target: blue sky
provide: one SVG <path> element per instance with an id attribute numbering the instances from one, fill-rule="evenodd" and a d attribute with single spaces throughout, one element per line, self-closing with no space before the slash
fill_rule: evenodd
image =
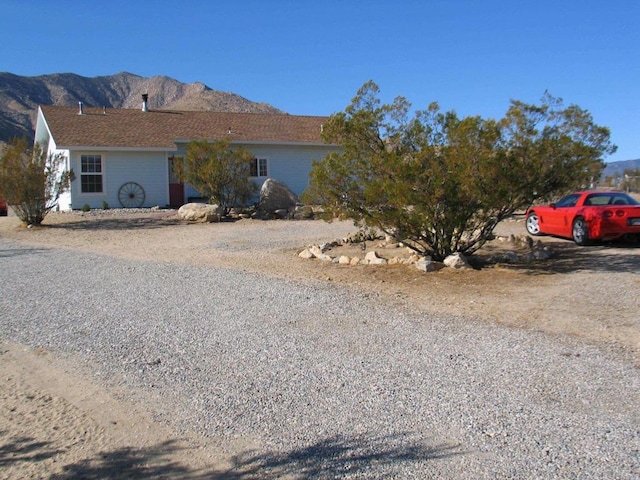
<path id="1" fill-rule="evenodd" d="M 634 0 L 476 0 L 370 1 L 328 0 L 311 2 L 302 0 L 142 1 L 0 0 L 0 14 L 4 20 L 0 34 L 0 70 L 27 76 L 68 72 L 90 77 L 114 74 L 125 71 L 143 76 L 166 75 L 183 82 L 202 82 L 214 89 L 237 93 L 251 100 L 269 103 L 291 114 L 327 115 L 344 109 L 361 85 L 371 79 L 380 86 L 382 100 L 389 103 L 397 94 L 405 97 L 419 110 L 436 100 L 445 110 L 454 109 L 460 114 L 498 118 L 504 115 L 511 98 L 535 104 L 546 91 L 589 110 L 597 123 L 609 127 L 619 151 L 605 160 L 609 161 L 640 158 L 640 1 Z"/>

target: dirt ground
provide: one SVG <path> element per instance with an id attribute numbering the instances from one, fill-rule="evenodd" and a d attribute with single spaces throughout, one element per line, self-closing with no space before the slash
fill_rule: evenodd
<path id="1" fill-rule="evenodd" d="M 358 230 L 350 224 L 315 221 L 274 221 L 244 220 L 211 224 L 186 224 L 178 220 L 174 211 L 160 211 L 129 214 L 115 212 L 50 214 L 41 228 L 23 228 L 15 217 L 0 217 L 0 238 L 43 246 L 54 246 L 140 260 L 214 265 L 307 282 L 332 282 L 378 294 L 391 306 L 408 304 L 430 314 L 455 315 L 478 321 L 546 332 L 552 335 L 571 335 L 618 351 L 640 365 L 640 246 L 619 244 L 578 247 L 569 241 L 541 236 L 541 241 L 555 252 L 551 259 L 527 264 L 489 264 L 480 269 L 426 273 L 406 265 L 348 266 L 298 258 L 297 252 L 311 243 L 330 242 Z M 115 392 L 103 391 L 52 352 L 32 350 L 0 338 L 0 478 L 65 478 L 74 472 L 69 465 L 82 466 L 82 473 L 109 473 L 118 466 L 127 466 L 132 478 L 154 478 L 162 471 L 176 472 L 175 478 L 196 478 L 196 472 L 208 471 L 208 478 L 223 478 L 229 463 L 202 438 L 180 436 L 146 417 L 144 411 L 119 399 Z M 510 235 L 525 235 L 523 219 L 513 219 L 498 226 L 497 239 L 484 246 L 477 257 L 484 261 L 497 252 L 511 250 L 526 254 L 527 249 L 504 240 Z M 373 240 L 366 247 L 387 258 L 409 255 L 404 249 L 385 249 Z M 333 247 L 329 255 L 364 256 L 359 245 Z M 58 426 L 53 437 L 41 427 L 54 423 Z M 138 462 L 144 451 L 145 464 Z M 108 458 L 100 452 L 112 452 Z"/>

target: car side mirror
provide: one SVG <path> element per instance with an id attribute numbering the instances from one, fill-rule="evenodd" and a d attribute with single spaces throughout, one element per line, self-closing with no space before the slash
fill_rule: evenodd
<path id="1" fill-rule="evenodd" d="M 556 203 L 551 203 L 550 206 L 551 208 L 555 209 L 557 208 Z"/>

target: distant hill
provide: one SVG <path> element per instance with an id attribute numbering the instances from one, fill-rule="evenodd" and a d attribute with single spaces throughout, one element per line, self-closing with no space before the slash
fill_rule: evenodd
<path id="1" fill-rule="evenodd" d="M 640 159 L 633 160 L 619 161 L 607 163 L 603 172 L 602 177 L 603 178 L 609 177 L 617 175 L 622 175 L 625 170 L 631 170 L 640 169 Z"/>
<path id="2" fill-rule="evenodd" d="M 90 78 L 70 73 L 54 74 L 30 77 L 0 72 L 0 141 L 7 141 L 14 137 L 24 136 L 33 139 L 38 105 L 76 106 L 81 101 L 88 107 L 137 108 L 141 106 L 141 95 L 145 93 L 149 94 L 149 108 L 183 110 L 245 112 L 258 113 L 285 113 L 270 105 L 253 102 L 233 93 L 214 90 L 199 82 L 186 84 L 165 76 L 156 76 L 148 78 L 124 72 L 115 75 Z"/>

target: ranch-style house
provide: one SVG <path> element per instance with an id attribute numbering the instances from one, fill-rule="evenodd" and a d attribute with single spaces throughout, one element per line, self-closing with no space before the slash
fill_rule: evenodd
<path id="1" fill-rule="evenodd" d="M 147 97 L 143 96 L 142 109 L 86 108 L 80 103 L 78 108 L 61 106 L 39 106 L 34 141 L 43 144 L 49 153 L 65 155 L 67 169 L 72 169 L 75 175 L 70 190 L 62 195 L 58 203 L 58 210 L 78 209 L 86 205 L 92 208 L 102 208 L 105 203 L 111 207 L 126 207 L 179 206 L 201 196 L 192 186 L 180 183 L 174 174 L 174 166 L 184 158 L 187 144 L 192 140 L 215 141 L 228 138 L 232 145 L 242 146 L 251 151 L 255 157 L 251 172 L 252 179 L 260 186 L 269 177 L 283 182 L 298 196 L 306 187 L 313 160 L 320 160 L 339 147 L 323 143 L 321 136 L 322 128 L 328 117 L 279 114 L 233 113 L 225 112 L 156 110 L 147 108 Z"/>

